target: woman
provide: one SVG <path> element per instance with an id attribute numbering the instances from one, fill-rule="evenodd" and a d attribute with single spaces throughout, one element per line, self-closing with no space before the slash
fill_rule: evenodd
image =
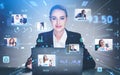
<path id="1" fill-rule="evenodd" d="M 93 59 L 91 58 L 89 57 L 91 57 L 87 50 L 88 49 L 85 49 L 83 42 L 80 41 L 81 37 L 82 36 L 78 33 L 73 32 L 69 31 L 66 29 L 65 30 L 65 26 L 67 21 L 67 16 L 68 18 L 67 12 L 65 8 L 66 7 L 64 7 L 60 5 L 56 5 L 52 7 L 49 14 L 51 25 L 52 23 L 53 28 L 54 29 L 48 32 L 42 33 L 39 34 L 36 43 L 37 41 L 36 47 L 52 47 L 56 48 L 54 47 L 61 48 L 65 48 L 66 45 L 73 44 L 79 44 L 81 48 L 82 46 L 84 50 L 83 70 L 84 68 L 84 70 L 87 69 L 93 68 L 95 67 L 95 63 Z M 26 64 L 26 67 L 30 69 L 32 69 L 32 65 L 31 67 L 32 64 Z M 31 58 L 30 56 L 29 60 Z M 90 60 L 87 59 L 90 58 Z M 29 62 L 28 60 L 27 62 Z"/>
<path id="2" fill-rule="evenodd" d="M 9 46 L 14 47 L 12 46 L 16 46 L 16 42 L 14 38 L 10 38 L 9 41 Z"/>
<path id="3" fill-rule="evenodd" d="M 108 51 L 109 49 L 110 48 L 106 47 L 105 42 L 103 39 L 100 39 L 99 42 L 99 46 L 98 51 Z"/>
<path id="4" fill-rule="evenodd" d="M 43 57 L 43 61 L 42 66 L 49 66 L 49 61 L 47 55 L 44 55 Z"/>

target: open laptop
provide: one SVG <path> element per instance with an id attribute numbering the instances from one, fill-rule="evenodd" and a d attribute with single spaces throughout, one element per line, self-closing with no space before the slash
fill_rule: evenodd
<path id="1" fill-rule="evenodd" d="M 33 75 L 82 75 L 83 58 L 83 50 L 81 49 L 73 51 L 74 50 L 70 50 L 70 48 L 32 48 L 32 60 L 33 58 L 32 67 L 33 68 L 32 71 L 33 71 L 32 74 Z"/>

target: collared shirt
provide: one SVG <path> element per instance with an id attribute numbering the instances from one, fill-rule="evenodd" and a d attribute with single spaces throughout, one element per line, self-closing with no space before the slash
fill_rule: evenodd
<path id="1" fill-rule="evenodd" d="M 65 45 L 67 37 L 67 33 L 64 29 L 64 32 L 60 40 L 58 42 L 57 37 L 56 39 L 54 32 L 53 35 L 53 40 L 54 48 L 65 48 Z"/>

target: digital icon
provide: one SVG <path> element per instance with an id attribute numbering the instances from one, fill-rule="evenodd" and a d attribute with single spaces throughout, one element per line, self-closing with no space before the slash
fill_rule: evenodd
<path id="1" fill-rule="evenodd" d="M 39 42 L 43 42 L 43 36 L 41 36 L 40 39 L 36 40 Z"/>
<path id="2" fill-rule="evenodd" d="M 97 67 L 97 72 L 102 72 L 102 67 Z"/>
<path id="3" fill-rule="evenodd" d="M 3 56 L 3 63 L 10 63 L 10 57 L 8 56 Z"/>

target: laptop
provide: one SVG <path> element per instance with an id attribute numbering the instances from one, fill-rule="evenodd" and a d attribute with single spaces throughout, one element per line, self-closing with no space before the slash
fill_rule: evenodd
<path id="1" fill-rule="evenodd" d="M 74 50 L 70 50 L 70 48 L 33 48 L 31 49 L 32 53 L 32 75 L 82 75 L 83 58 L 83 50 L 81 49 L 73 51 Z"/>

